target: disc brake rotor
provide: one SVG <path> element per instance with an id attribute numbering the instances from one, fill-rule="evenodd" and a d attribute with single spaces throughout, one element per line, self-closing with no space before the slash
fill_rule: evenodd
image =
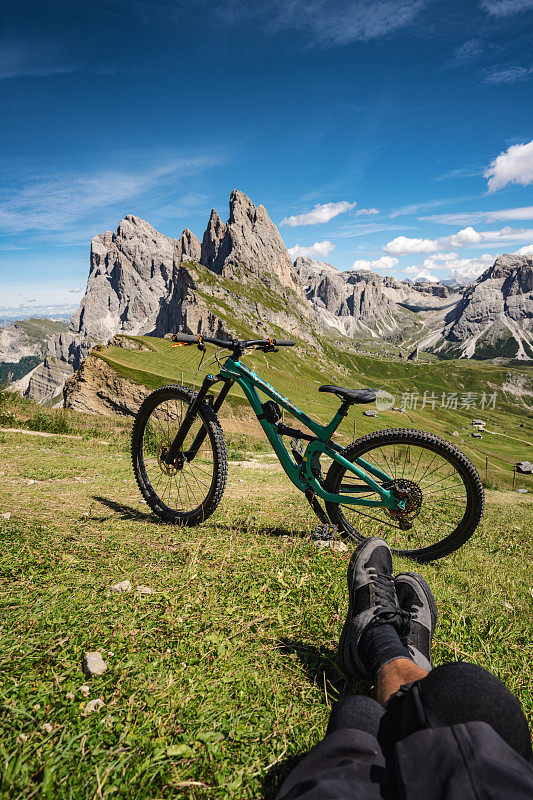
<path id="1" fill-rule="evenodd" d="M 166 463 L 165 458 L 168 449 L 164 446 L 157 454 L 158 465 L 162 472 L 167 475 L 173 475 L 183 468 L 183 454 L 179 452 L 178 456 L 173 463 Z"/>

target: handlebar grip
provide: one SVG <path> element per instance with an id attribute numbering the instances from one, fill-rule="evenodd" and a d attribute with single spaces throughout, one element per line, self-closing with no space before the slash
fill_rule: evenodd
<path id="1" fill-rule="evenodd" d="M 274 340 L 274 344 L 277 346 L 295 346 L 295 342 L 291 340 L 276 340 L 278 339 Z"/>
<path id="2" fill-rule="evenodd" d="M 173 340 L 171 341 L 186 343 L 194 344 L 198 344 L 199 341 L 198 336 L 194 335 L 180 334 L 173 334 L 171 338 Z"/>

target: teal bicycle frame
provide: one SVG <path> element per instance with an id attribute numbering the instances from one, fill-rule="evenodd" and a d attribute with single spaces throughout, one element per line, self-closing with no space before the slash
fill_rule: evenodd
<path id="1" fill-rule="evenodd" d="M 313 420 L 270 385 L 237 359 L 229 357 L 221 368 L 219 376 L 207 376 L 214 383 L 221 379 L 226 382 L 225 398 L 230 385 L 234 382 L 240 386 L 259 421 L 284 470 L 293 484 L 303 492 L 310 490 L 326 502 L 348 505 L 386 508 L 404 511 L 406 501 L 395 498 L 393 492 L 374 480 L 376 477 L 380 482 L 393 484 L 393 478 L 361 458 L 357 458 L 354 464 L 342 456 L 342 448 L 330 440 L 346 414 L 338 411 L 330 422 L 324 426 Z M 258 389 L 289 412 L 310 430 L 318 438 L 311 440 L 304 451 L 302 464 L 298 464 L 291 456 L 281 437 L 276 423 L 272 423 L 264 417 L 262 402 L 258 394 Z M 360 479 L 379 495 L 380 500 L 356 497 L 328 492 L 313 473 L 321 454 L 324 454 L 344 467 Z"/>

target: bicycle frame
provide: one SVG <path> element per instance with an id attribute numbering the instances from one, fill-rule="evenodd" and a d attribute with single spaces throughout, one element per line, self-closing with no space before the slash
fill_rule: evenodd
<path id="1" fill-rule="evenodd" d="M 207 376 L 213 384 L 221 379 L 227 382 L 221 393 L 225 398 L 231 384 L 235 382 L 240 386 L 257 417 L 286 474 L 294 485 L 305 493 L 310 488 L 318 497 L 327 502 L 358 506 L 380 507 L 403 510 L 405 502 L 394 497 L 393 492 L 374 480 L 393 483 L 393 478 L 359 457 L 354 464 L 341 455 L 342 448 L 330 439 L 339 426 L 345 414 L 338 411 L 328 425 L 322 425 L 313 420 L 270 385 L 240 361 L 229 357 L 222 367 L 219 376 Z M 310 441 L 303 454 L 303 463 L 299 464 L 292 458 L 279 433 L 276 424 L 268 421 L 263 415 L 263 405 L 257 391 L 258 389 L 289 412 L 318 437 Z M 322 453 L 343 466 L 365 483 L 380 496 L 381 500 L 374 500 L 327 492 L 313 472 L 317 460 Z M 222 403 L 215 401 L 213 408 L 218 411 Z"/>

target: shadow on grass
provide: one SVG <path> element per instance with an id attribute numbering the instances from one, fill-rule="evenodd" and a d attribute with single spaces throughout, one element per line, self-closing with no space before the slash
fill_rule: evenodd
<path id="1" fill-rule="evenodd" d="M 155 524 L 164 524 L 164 522 L 151 512 L 146 512 L 140 511 L 132 507 L 101 496 L 93 496 L 93 500 L 97 501 L 119 515 L 124 519 L 148 522 Z"/>
<path id="2" fill-rule="evenodd" d="M 282 526 L 258 526 L 258 531 L 268 536 L 277 537 L 303 538 L 309 535 L 309 531 L 303 529 L 299 531 L 297 530 L 290 530 Z"/>
<path id="3" fill-rule="evenodd" d="M 323 693 L 324 699 L 328 704 L 347 694 L 353 693 L 368 694 L 368 687 L 363 684 L 354 684 L 348 681 L 336 663 L 336 651 L 323 645 L 319 647 L 295 639 L 283 638 L 278 641 L 278 646 L 281 652 L 289 656 L 294 653 L 303 667 L 308 680 L 317 686 Z M 273 800 L 280 789 L 283 782 L 307 752 L 303 752 L 291 756 L 274 765 L 266 774 L 263 779 L 263 800 Z"/>

